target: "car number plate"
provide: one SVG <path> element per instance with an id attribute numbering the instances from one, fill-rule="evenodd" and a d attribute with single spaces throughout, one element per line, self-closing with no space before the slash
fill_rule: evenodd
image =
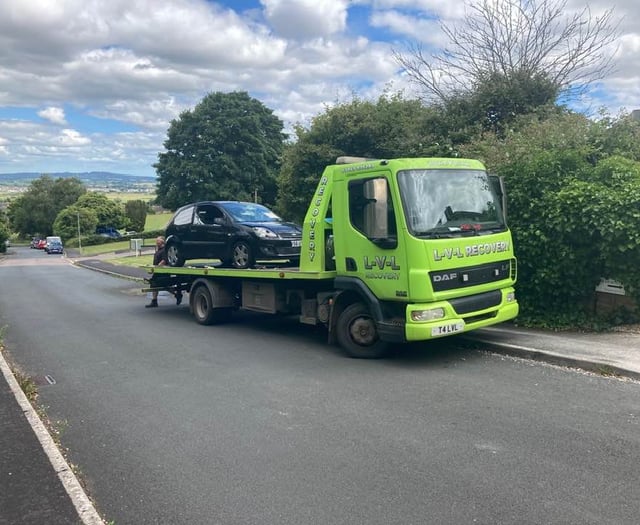
<path id="1" fill-rule="evenodd" d="M 431 333 L 432 336 L 440 336 L 460 332 L 464 330 L 464 322 L 460 322 L 434 327 L 432 328 Z"/>
<path id="2" fill-rule="evenodd" d="M 292 240 L 291 242 L 291 246 L 294 247 L 301 247 L 301 241 L 299 240 Z"/>

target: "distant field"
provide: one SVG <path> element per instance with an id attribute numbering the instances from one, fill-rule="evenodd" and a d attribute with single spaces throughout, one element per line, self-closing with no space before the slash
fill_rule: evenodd
<path id="1" fill-rule="evenodd" d="M 153 214 L 148 214 L 146 218 L 145 227 L 145 231 L 157 230 L 161 230 L 165 228 L 166 224 L 168 223 L 172 216 L 172 212 L 165 212 L 167 213 Z"/>
<path id="2" fill-rule="evenodd" d="M 147 202 L 154 200 L 156 196 L 154 193 L 127 192 L 126 192 L 100 192 L 105 194 L 109 198 L 113 200 L 119 200 L 125 202 L 133 200 L 141 200 Z"/>

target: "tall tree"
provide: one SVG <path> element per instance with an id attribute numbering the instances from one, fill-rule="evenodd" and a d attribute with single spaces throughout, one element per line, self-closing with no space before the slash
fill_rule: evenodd
<path id="1" fill-rule="evenodd" d="M 285 138 L 282 121 L 268 108 L 245 92 L 217 93 L 208 94 L 193 110 L 183 112 L 178 119 L 172 120 L 164 146 L 167 151 L 159 153 L 158 162 L 154 165 L 159 177 L 156 202 L 167 208 L 174 209 L 189 202 L 212 199 L 253 200 L 257 197 L 264 204 L 273 205 L 276 195 L 276 179 Z"/>
<path id="2" fill-rule="evenodd" d="M 142 200 L 132 200 L 125 203 L 125 214 L 129 222 L 129 227 L 134 230 L 140 232 L 144 230 L 147 213 L 147 203 Z"/>
<path id="3" fill-rule="evenodd" d="M 93 209 L 76 205 L 71 205 L 60 212 L 56 218 L 53 227 L 54 234 L 60 236 L 65 243 L 69 240 L 94 234 L 98 223 L 97 215 Z"/>
<path id="4" fill-rule="evenodd" d="M 6 242 L 9 237 L 9 225 L 8 220 L 6 214 L 4 210 L 0 209 L 0 253 L 4 253 L 6 250 Z"/>
<path id="5" fill-rule="evenodd" d="M 406 100 L 399 94 L 381 96 L 376 102 L 355 99 L 350 102 L 333 106 L 314 118 L 309 128 L 298 126 L 296 130 L 297 140 L 286 148 L 278 186 L 278 210 L 283 216 L 300 221 L 303 217 L 324 167 L 335 162 L 337 157 L 343 155 L 376 158 L 386 158 L 426 156 L 449 156 L 450 146 L 443 115 L 440 111 L 425 107 L 418 100 Z"/>
<path id="6" fill-rule="evenodd" d="M 442 23 L 441 28 L 449 44 L 440 52 L 430 53 L 420 44 L 411 44 L 407 52 L 394 51 L 395 58 L 427 99 L 445 104 L 453 98 L 469 94 L 497 79 L 507 87 L 511 86 L 535 97 L 535 89 L 522 89 L 523 81 L 530 79 L 534 85 L 542 81 L 548 84 L 549 94 L 568 94 L 585 89 L 592 83 L 605 77 L 612 69 L 611 61 L 614 51 L 613 45 L 618 35 L 617 22 L 613 20 L 613 9 L 606 10 L 599 16 L 594 15 L 588 6 L 577 12 L 567 10 L 567 0 L 483 0 L 465 3 L 466 15 L 461 22 L 452 24 Z"/>
<path id="7" fill-rule="evenodd" d="M 59 212 L 66 207 L 76 202 L 78 198 L 86 192 L 84 184 L 77 178 L 53 178 L 47 175 L 43 175 L 31 183 L 27 191 L 9 204 L 9 218 L 13 230 L 23 235 L 51 235 L 53 231 L 53 224 Z"/>
<path id="8" fill-rule="evenodd" d="M 80 197 L 75 204 L 76 207 L 88 209 L 94 212 L 97 219 L 97 226 L 106 227 L 123 228 L 126 222 L 126 218 L 122 206 L 117 202 L 110 199 L 105 194 L 94 192 L 89 192 Z"/>

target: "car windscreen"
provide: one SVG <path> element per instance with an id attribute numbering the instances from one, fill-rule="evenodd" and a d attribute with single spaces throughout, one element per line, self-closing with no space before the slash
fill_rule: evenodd
<path id="1" fill-rule="evenodd" d="M 238 203 L 233 202 L 229 203 L 225 203 L 223 207 L 228 214 L 237 222 L 282 222 L 282 219 L 276 214 L 264 206 L 259 204 L 236 202 Z"/>

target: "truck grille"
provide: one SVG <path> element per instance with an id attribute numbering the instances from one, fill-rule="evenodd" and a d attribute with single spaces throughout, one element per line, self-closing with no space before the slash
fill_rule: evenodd
<path id="1" fill-rule="evenodd" d="M 499 289 L 495 291 L 488 292 L 465 297 L 448 300 L 458 315 L 462 316 L 468 313 L 483 310 L 497 306 L 502 302 L 502 293 Z"/>
<path id="2" fill-rule="evenodd" d="M 498 262 L 481 265 L 450 270 L 439 271 L 430 273 L 430 278 L 433 289 L 435 292 L 461 288 L 494 282 L 511 278 L 515 271 L 515 266 L 510 259 Z"/>

